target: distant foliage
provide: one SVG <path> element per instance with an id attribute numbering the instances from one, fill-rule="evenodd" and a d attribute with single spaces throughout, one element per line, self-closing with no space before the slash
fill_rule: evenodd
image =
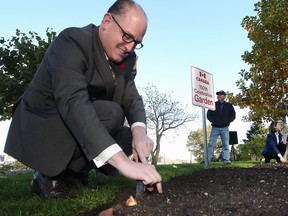
<path id="1" fill-rule="evenodd" d="M 250 130 L 246 133 L 247 139 L 243 140 L 244 142 L 243 144 L 239 145 L 238 146 L 240 158 L 240 160 L 244 160 L 246 161 L 250 160 L 255 161 L 260 161 L 263 157 L 261 154 L 263 149 L 265 145 L 267 135 L 269 131 L 263 124 L 259 124 L 255 123 L 251 125 Z"/>
<path id="2" fill-rule="evenodd" d="M 187 142 L 186 146 L 191 153 L 196 157 L 196 161 L 199 162 L 205 161 L 204 160 L 204 134 L 203 129 L 198 129 L 198 130 L 190 132 L 187 138 Z M 216 145 L 214 150 L 213 159 L 211 160 L 218 160 L 221 155 L 222 148 L 222 144 L 220 136 L 219 136 L 217 140 Z M 207 133 L 207 146 L 208 148 L 209 139 L 212 127 L 211 125 L 208 125 L 206 129 Z"/>
<path id="3" fill-rule="evenodd" d="M 51 43 L 56 37 L 56 32 L 55 32 L 48 28 L 46 31 L 47 40 L 43 39 L 36 33 L 31 31 L 27 34 L 21 32 L 17 28 L 16 35 L 9 39 L 5 39 L 2 37 L 0 37 L 0 120 L 11 119 L 13 105 L 17 100 L 21 96 L 31 80 L 34 74 L 37 70 L 40 63 L 44 55 L 46 50 Z"/>
<path id="4" fill-rule="evenodd" d="M 245 142 L 248 142 L 252 140 L 253 139 L 253 135 L 261 135 L 266 137 L 266 136 L 268 133 L 269 132 L 267 127 L 262 123 L 258 123 L 254 122 L 250 127 L 250 130 L 247 131 L 246 136 L 247 139 L 242 140 Z"/>
<path id="5" fill-rule="evenodd" d="M 29 169 L 29 168 L 20 162 L 18 161 L 14 161 L 16 162 L 8 163 L 0 165 L 0 170 L 3 171 L 14 171 L 25 170 Z"/>

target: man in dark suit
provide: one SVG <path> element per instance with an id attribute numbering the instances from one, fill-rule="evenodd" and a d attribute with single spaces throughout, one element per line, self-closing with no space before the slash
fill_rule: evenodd
<path id="1" fill-rule="evenodd" d="M 56 198 L 72 198 L 67 186 L 89 187 L 87 174 L 90 169 L 104 167 L 105 164 L 110 164 L 126 177 L 137 180 L 141 180 L 145 184 L 156 184 L 158 191 L 162 193 L 161 177 L 154 167 L 148 164 L 147 158 L 153 149 L 153 142 L 146 134 L 146 120 L 143 102 L 135 86 L 133 72 L 136 68 L 136 55 L 134 51 L 143 47 L 142 43 L 147 27 L 147 17 L 141 6 L 131 0 L 118 0 L 112 5 L 104 16 L 100 26 L 89 25 L 82 28 L 69 28 L 62 31 L 48 49 L 38 70 L 24 93 L 16 104 L 4 151 L 36 171 L 32 183 L 32 190 L 45 199 Z M 123 127 L 123 115 L 127 118 L 130 127 Z M 135 161 L 130 160 L 127 156 L 133 154 Z"/>

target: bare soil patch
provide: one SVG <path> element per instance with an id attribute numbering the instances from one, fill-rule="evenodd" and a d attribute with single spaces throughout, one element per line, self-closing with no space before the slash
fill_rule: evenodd
<path id="1" fill-rule="evenodd" d="M 113 215 L 122 216 L 165 216 L 190 216 L 194 215 L 221 216 L 231 215 L 236 216 L 251 215 L 256 216 L 271 215 L 275 216 L 279 215 L 283 216 L 288 214 L 288 164 L 265 164 L 257 165 L 252 168 L 233 168 L 229 167 L 221 168 L 212 168 L 195 171 L 190 175 L 177 177 L 163 184 L 164 194 L 159 194 L 155 192 L 147 193 L 139 200 L 137 205 L 132 207 L 126 207 L 125 202 L 132 194 L 135 198 L 135 189 L 130 189 L 120 194 L 115 201 L 108 206 L 82 214 L 86 216 L 98 215 L 106 209 L 113 208 Z"/>

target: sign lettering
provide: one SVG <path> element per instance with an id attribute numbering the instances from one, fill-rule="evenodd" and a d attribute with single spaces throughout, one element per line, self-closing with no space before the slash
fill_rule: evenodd
<path id="1" fill-rule="evenodd" d="M 213 75 L 203 70 L 193 66 L 191 66 L 191 74 L 192 94 L 192 104 L 196 106 L 200 106 L 200 107 L 209 109 L 210 110 L 215 110 L 214 88 L 213 79 Z"/>

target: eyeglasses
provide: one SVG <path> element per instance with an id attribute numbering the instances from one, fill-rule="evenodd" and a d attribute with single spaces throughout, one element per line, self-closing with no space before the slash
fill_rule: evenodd
<path id="1" fill-rule="evenodd" d="M 133 36 L 124 31 L 124 30 L 120 25 L 112 14 L 111 15 L 113 19 L 117 25 L 121 30 L 123 34 L 122 38 L 124 42 L 129 43 L 135 42 L 134 43 L 134 49 L 140 50 L 139 49 L 143 48 L 144 45 L 143 45 L 141 41 L 136 41 Z"/>

